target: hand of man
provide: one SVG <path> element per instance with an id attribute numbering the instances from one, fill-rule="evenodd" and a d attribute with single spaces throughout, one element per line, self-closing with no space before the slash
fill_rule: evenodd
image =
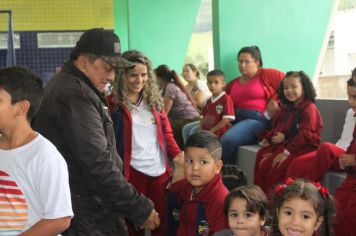
<path id="1" fill-rule="evenodd" d="M 149 230 L 153 230 L 159 227 L 160 224 L 159 215 L 155 210 L 156 209 L 153 209 L 150 215 L 146 220 L 143 225 L 142 228 Z"/>
<path id="2" fill-rule="evenodd" d="M 348 166 L 352 166 L 356 165 L 355 156 L 355 154 L 342 154 L 344 155 L 340 156 L 339 160 L 339 164 L 341 169 L 345 169 Z"/>

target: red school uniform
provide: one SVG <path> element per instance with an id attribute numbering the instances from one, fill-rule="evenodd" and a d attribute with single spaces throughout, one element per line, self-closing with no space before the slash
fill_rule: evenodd
<path id="1" fill-rule="evenodd" d="M 345 154 L 346 150 L 353 138 L 352 134 L 356 119 L 355 114 L 352 109 L 349 109 L 346 114 L 342 133 L 340 138 L 335 145 L 329 142 L 325 142 L 320 145 L 317 150 L 303 155 L 294 160 L 289 166 L 286 174 L 286 178 L 290 177 L 294 179 L 299 178 L 303 178 L 311 180 L 313 182 L 320 182 L 328 171 L 334 171 L 338 172 L 342 171 L 339 166 L 339 157 L 344 154 Z"/>
<path id="2" fill-rule="evenodd" d="M 337 211 L 337 216 L 335 220 L 334 229 L 334 236 L 351 236 L 355 235 L 356 215 L 356 166 L 351 166 L 347 168 L 347 176 L 341 185 L 336 191 L 335 196 L 335 200 Z M 350 144 L 346 151 L 346 154 L 352 154 L 356 155 L 356 124 L 353 133 L 353 139 Z"/>
<path id="3" fill-rule="evenodd" d="M 209 130 L 216 126 L 223 118 L 228 118 L 226 119 L 234 120 L 235 118 L 234 106 L 231 97 L 224 92 L 222 92 L 218 97 L 214 98 L 213 97 L 212 95 L 210 99 L 208 99 L 203 109 L 201 114 L 203 117 L 201 121 L 201 125 L 203 130 Z M 225 127 L 216 132 L 216 134 L 219 138 L 228 130 L 229 126 L 227 124 Z"/>
<path id="4" fill-rule="evenodd" d="M 289 105 L 283 108 L 274 123 L 271 131 L 266 134 L 265 138 L 270 141 L 273 136 L 278 132 L 285 134 L 285 140 L 279 144 L 272 144 L 268 147 L 261 148 L 257 153 L 254 174 L 254 183 L 259 186 L 268 194 L 275 184 L 283 181 L 287 169 L 292 160 L 303 154 L 317 149 L 321 139 L 320 133 L 322 128 L 322 121 L 320 113 L 314 103 L 310 101 L 303 101 L 296 107 Z M 284 151 L 286 150 L 291 154 L 279 166 L 271 167 L 273 161 L 276 156 Z M 269 157 L 266 158 L 264 162 L 260 164 L 264 154 L 271 153 Z"/>
<path id="5" fill-rule="evenodd" d="M 340 156 L 345 153 L 345 150 L 332 143 L 328 142 L 323 142 L 325 143 L 321 143 L 317 150 L 302 155 L 292 161 L 287 170 L 285 177 L 294 179 L 298 178 L 302 178 L 307 179 L 313 182 L 321 182 L 327 172 L 331 170 L 339 172 L 341 171 L 338 162 Z"/>
<path id="6" fill-rule="evenodd" d="M 198 193 L 193 195 L 193 186 L 185 180 L 182 180 L 175 183 L 169 188 L 169 191 L 177 193 L 181 207 L 179 214 L 179 221 L 180 219 L 177 236 L 204 235 L 212 235 L 216 232 L 228 228 L 227 219 L 223 212 L 224 200 L 228 192 L 222 181 L 220 173 L 218 174 Z M 198 222 L 198 215 L 200 212 L 200 206 L 203 206 L 204 210 L 204 219 Z"/>

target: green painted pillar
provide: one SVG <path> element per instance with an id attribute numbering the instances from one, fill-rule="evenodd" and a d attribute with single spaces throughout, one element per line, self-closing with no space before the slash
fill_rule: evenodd
<path id="1" fill-rule="evenodd" d="M 114 6 L 115 32 L 119 35 L 123 42 L 127 41 L 127 48 L 142 51 L 152 60 L 154 68 L 161 64 L 166 64 L 180 73 L 188 47 L 191 36 L 199 9 L 201 0 L 114 0 Z M 122 49 L 126 49 L 124 44 Z"/>
<path id="2" fill-rule="evenodd" d="M 338 4 L 338 0 L 270 0 L 266 1 L 260 0 L 213 0 L 213 39 L 214 47 L 215 67 L 223 70 L 226 74 L 227 80 L 231 80 L 238 75 L 237 60 L 237 53 L 240 48 L 246 46 L 257 45 L 261 50 L 264 67 L 269 67 L 279 69 L 283 71 L 296 70 L 304 70 L 311 78 L 315 75 L 318 63 L 320 53 L 327 42 L 329 21 L 333 12 Z"/>
<path id="3" fill-rule="evenodd" d="M 114 31 L 119 37 L 121 41 L 121 49 L 122 51 L 126 51 L 129 47 L 129 37 L 128 16 L 128 1 L 130 0 L 113 0 L 113 5 L 114 25 Z"/>

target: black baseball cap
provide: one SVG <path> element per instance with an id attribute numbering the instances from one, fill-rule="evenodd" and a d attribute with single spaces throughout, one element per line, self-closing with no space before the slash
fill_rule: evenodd
<path id="1" fill-rule="evenodd" d="M 106 30 L 102 28 L 94 28 L 86 31 L 82 34 L 80 38 L 77 42 L 71 54 L 71 58 L 80 53 L 90 53 L 94 54 L 98 56 L 104 60 L 113 67 L 120 69 L 124 69 L 133 67 L 136 65 L 121 57 L 121 48 L 120 41 L 119 37 L 110 30 Z"/>

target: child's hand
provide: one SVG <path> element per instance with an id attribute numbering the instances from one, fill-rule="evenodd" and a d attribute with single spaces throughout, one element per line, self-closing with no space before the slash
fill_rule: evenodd
<path id="1" fill-rule="evenodd" d="M 262 163 L 268 159 L 268 157 L 269 157 L 273 154 L 271 153 L 267 153 L 265 154 L 264 154 L 262 159 L 261 160 L 259 164 L 260 167 Z"/>
<path id="2" fill-rule="evenodd" d="M 356 165 L 355 156 L 355 154 L 342 154 L 344 155 L 340 156 L 339 160 L 339 164 L 341 169 L 345 169 L 348 166 L 352 166 Z"/>
<path id="3" fill-rule="evenodd" d="M 270 144 L 267 139 L 263 139 L 261 142 L 261 146 L 263 147 L 267 147 L 271 145 Z"/>
<path id="4" fill-rule="evenodd" d="M 273 144 L 278 144 L 284 141 L 285 137 L 286 136 L 282 133 L 280 132 L 276 132 L 278 133 L 274 136 L 273 136 L 271 140 Z"/>
<path id="5" fill-rule="evenodd" d="M 273 99 L 270 99 L 268 103 L 266 108 L 269 114 L 272 118 L 276 118 L 278 115 L 278 113 L 280 109 L 277 101 Z"/>
<path id="6" fill-rule="evenodd" d="M 279 167 L 283 162 L 285 160 L 288 158 L 288 154 L 287 156 L 284 152 L 280 153 L 274 158 L 274 159 L 272 163 L 272 167 L 276 167 L 275 166 Z"/>
<path id="7" fill-rule="evenodd" d="M 213 128 L 209 130 L 211 132 L 215 134 L 217 131 L 217 130 Z"/>
<path id="8" fill-rule="evenodd" d="M 184 171 L 184 152 L 182 152 L 173 159 L 174 167 L 174 171 L 172 179 L 172 183 L 176 182 L 185 178 Z"/>

